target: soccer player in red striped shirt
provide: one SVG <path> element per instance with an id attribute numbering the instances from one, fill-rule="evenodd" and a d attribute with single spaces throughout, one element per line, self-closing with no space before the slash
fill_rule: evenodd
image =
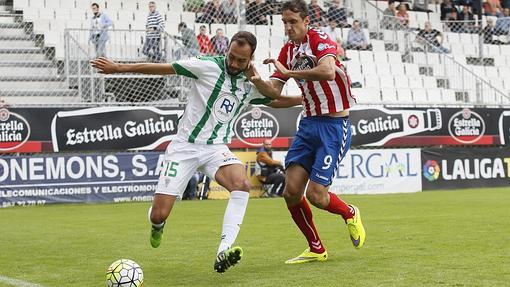
<path id="1" fill-rule="evenodd" d="M 302 92 L 303 118 L 286 157 L 286 185 L 283 196 L 294 221 L 307 239 L 309 247 L 297 257 L 288 260 L 284 263 L 292 264 L 326 260 L 328 255 L 314 224 L 311 210 L 304 196 L 306 187 L 306 197 L 310 203 L 318 208 L 340 215 L 347 225 L 354 248 L 361 248 L 365 240 L 365 232 L 358 207 L 347 204 L 334 194 L 328 191 L 340 162 L 350 147 L 351 137 L 349 110 L 355 102 L 350 90 L 350 81 L 344 68 L 336 58 L 336 43 L 323 32 L 308 27 L 310 21 L 305 0 L 294 0 L 282 4 L 282 18 L 289 40 L 281 49 L 278 59 L 265 59 L 264 64 L 274 64 L 277 70 L 268 81 L 263 81 L 257 74 L 250 79 L 262 94 L 279 96 L 286 81 L 292 78 L 296 80 Z"/>

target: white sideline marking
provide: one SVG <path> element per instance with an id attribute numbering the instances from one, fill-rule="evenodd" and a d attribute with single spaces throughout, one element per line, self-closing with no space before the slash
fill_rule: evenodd
<path id="1" fill-rule="evenodd" d="M 28 282 L 12 278 L 7 277 L 0 275 L 0 283 L 6 283 L 6 284 L 18 287 L 44 287 L 44 286 Z"/>

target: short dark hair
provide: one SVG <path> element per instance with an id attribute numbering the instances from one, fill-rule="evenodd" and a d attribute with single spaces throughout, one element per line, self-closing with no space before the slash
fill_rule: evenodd
<path id="1" fill-rule="evenodd" d="M 97 3 L 92 3 L 91 6 L 92 7 L 96 6 L 94 7 L 99 8 L 99 5 Z"/>
<path id="2" fill-rule="evenodd" d="M 388 5 L 394 4 L 395 0 L 388 0 Z"/>
<path id="3" fill-rule="evenodd" d="M 245 46 L 243 45 L 247 44 L 251 47 L 252 53 L 253 54 L 256 49 L 257 45 L 257 40 L 255 36 L 255 35 L 250 32 L 246 31 L 239 31 L 233 36 L 231 40 L 231 45 L 233 42 L 237 42 L 240 46 Z"/>
<path id="4" fill-rule="evenodd" d="M 181 28 L 187 28 L 187 26 L 185 22 L 182 22 L 178 24 L 178 27 Z"/>
<path id="5" fill-rule="evenodd" d="M 283 3 L 282 8 L 282 12 L 286 10 L 289 10 L 295 13 L 299 13 L 302 19 L 309 15 L 308 14 L 308 7 L 305 1 L 303 0 L 292 0 L 287 2 Z"/>

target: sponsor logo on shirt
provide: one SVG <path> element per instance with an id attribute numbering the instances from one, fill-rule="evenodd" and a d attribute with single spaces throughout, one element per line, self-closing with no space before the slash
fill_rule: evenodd
<path id="1" fill-rule="evenodd" d="M 336 47 L 327 43 L 319 43 L 317 49 L 319 51 L 323 51 L 327 49 L 334 48 Z"/>
<path id="2" fill-rule="evenodd" d="M 226 123 L 230 121 L 233 117 L 236 109 L 239 104 L 238 98 L 231 94 L 224 93 L 219 96 L 215 102 L 213 106 L 213 112 L 216 119 L 221 123 Z"/>

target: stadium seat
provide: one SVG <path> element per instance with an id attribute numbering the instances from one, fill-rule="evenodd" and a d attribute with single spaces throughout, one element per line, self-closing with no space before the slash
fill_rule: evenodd
<path id="1" fill-rule="evenodd" d="M 411 89 L 407 88 L 400 88 L 398 89 L 397 90 L 397 95 L 399 103 L 412 103 L 413 101 L 412 93 Z"/>
<path id="2" fill-rule="evenodd" d="M 397 76 L 405 75 L 406 74 L 404 69 L 404 65 L 402 63 L 398 62 L 392 62 L 390 61 L 391 64 L 389 65 L 391 72 L 392 75 Z"/>
<path id="3" fill-rule="evenodd" d="M 404 63 L 405 71 L 407 76 L 419 76 L 419 70 L 418 65 L 409 63 Z"/>
<path id="4" fill-rule="evenodd" d="M 385 50 L 385 45 L 384 41 L 380 40 L 372 40 L 371 43 L 373 47 L 373 51 L 377 53 L 378 52 L 384 52 Z"/>
<path id="5" fill-rule="evenodd" d="M 365 86 L 363 87 L 372 88 L 380 88 L 379 78 L 377 74 L 365 74 L 364 72 L 365 78 Z"/>
<path id="6" fill-rule="evenodd" d="M 359 53 L 359 51 L 355 50 L 346 50 L 346 55 L 352 60 L 350 61 L 360 62 Z"/>
<path id="7" fill-rule="evenodd" d="M 402 63 L 402 55 L 398 52 L 393 51 L 389 51 L 387 52 L 388 58 L 388 62 L 392 64 L 391 65 L 398 63 Z"/>
<path id="8" fill-rule="evenodd" d="M 388 65 L 388 61 L 387 54 L 386 52 L 374 52 L 373 54 L 374 62 L 379 65 L 384 65 L 384 66 Z"/>
<path id="9" fill-rule="evenodd" d="M 363 74 L 377 74 L 376 70 L 376 66 L 375 65 L 373 62 L 364 62 L 366 63 L 362 63 L 362 70 Z"/>
<path id="10" fill-rule="evenodd" d="M 381 75 L 392 75 L 391 71 L 390 66 L 388 63 L 382 64 L 384 63 L 379 63 L 381 64 L 376 65 L 376 69 L 378 74 Z"/>
<path id="11" fill-rule="evenodd" d="M 451 89 L 442 89 L 441 92 L 442 99 L 444 103 L 454 103 L 456 102 L 455 97 L 455 91 Z"/>
<path id="12" fill-rule="evenodd" d="M 380 87 L 383 88 L 391 88 L 395 87 L 395 85 L 393 81 L 393 76 L 389 74 L 379 74 L 379 79 Z"/>
<path id="13" fill-rule="evenodd" d="M 505 67 L 507 63 L 507 59 L 505 55 L 496 55 L 491 57 L 494 59 L 494 66 L 499 67 Z"/>
<path id="14" fill-rule="evenodd" d="M 427 61 L 426 54 L 422 52 L 414 52 L 412 53 L 413 63 L 418 64 L 427 64 Z"/>
<path id="15" fill-rule="evenodd" d="M 359 51 L 360 62 L 363 63 L 374 63 L 374 59 L 373 52 L 371 51 Z"/>
<path id="16" fill-rule="evenodd" d="M 423 87 L 427 89 L 437 89 L 437 81 L 435 77 L 427 76 L 423 76 L 422 79 L 423 83 Z"/>
<path id="17" fill-rule="evenodd" d="M 352 93 L 355 97 L 358 103 L 363 104 L 380 104 L 381 102 L 380 90 L 375 88 L 355 88 L 357 89 L 352 89 Z"/>
<path id="18" fill-rule="evenodd" d="M 478 48 L 477 44 L 469 43 L 471 44 L 463 44 L 463 53 L 468 56 L 474 56 L 478 55 Z M 454 53 L 453 49 L 451 52 Z"/>
<path id="19" fill-rule="evenodd" d="M 417 88 L 413 89 L 412 88 L 413 98 L 413 102 L 418 103 L 428 103 L 428 101 L 427 94 L 425 89 Z"/>
<path id="20" fill-rule="evenodd" d="M 489 78 L 490 79 L 495 79 L 499 78 L 498 68 L 490 66 L 486 66 L 485 69 L 485 76 Z"/>
<path id="21" fill-rule="evenodd" d="M 381 91 L 381 95 L 383 103 L 396 103 L 398 102 L 397 98 L 397 94 L 396 89 L 392 88 L 382 88 Z"/>
<path id="22" fill-rule="evenodd" d="M 395 88 L 409 88 L 409 81 L 407 77 L 408 76 L 396 76 L 398 77 L 394 77 L 394 82 Z"/>
<path id="23" fill-rule="evenodd" d="M 409 87 L 412 89 L 419 88 L 419 89 L 423 88 L 423 84 L 422 81 L 421 76 L 420 76 L 413 75 L 408 77 L 409 81 Z"/>
<path id="24" fill-rule="evenodd" d="M 443 103 L 443 101 L 440 89 L 427 89 L 427 95 L 428 101 L 432 104 Z"/>
<path id="25" fill-rule="evenodd" d="M 468 33 L 459 33 L 460 43 L 467 44 L 471 44 L 473 43 L 472 34 Z"/>

